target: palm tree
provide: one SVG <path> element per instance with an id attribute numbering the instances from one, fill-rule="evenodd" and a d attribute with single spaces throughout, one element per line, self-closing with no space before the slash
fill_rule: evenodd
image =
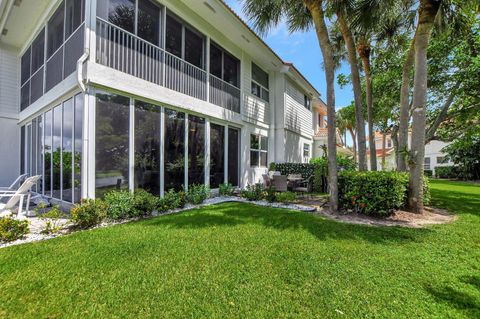
<path id="1" fill-rule="evenodd" d="M 352 139 L 352 148 L 354 155 L 355 162 L 357 159 L 356 137 L 355 130 L 355 107 L 353 103 L 342 108 L 337 111 L 337 126 L 341 129 L 348 131 Z"/>
<path id="2" fill-rule="evenodd" d="M 243 8 L 246 14 L 260 33 L 264 33 L 284 19 L 287 21 L 290 31 L 306 30 L 314 26 L 319 44 L 322 54 L 327 87 L 327 115 L 329 123 L 328 127 L 328 175 L 330 208 L 335 212 L 338 208 L 338 187 L 337 183 L 338 177 L 336 158 L 336 137 L 335 114 L 335 101 L 334 82 L 335 78 L 333 52 L 327 26 L 325 20 L 325 11 L 324 7 L 326 0 L 281 0 L 275 1 L 253 0 L 245 0 Z"/>

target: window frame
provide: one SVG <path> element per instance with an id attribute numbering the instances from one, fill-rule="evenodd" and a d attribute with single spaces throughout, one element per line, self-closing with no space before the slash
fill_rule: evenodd
<path id="1" fill-rule="evenodd" d="M 262 168 L 267 167 L 268 167 L 268 136 L 263 135 L 259 134 L 255 134 L 251 133 L 250 136 L 250 167 Z M 258 164 L 256 165 L 252 164 L 252 152 L 256 152 L 258 155 Z M 261 163 L 261 155 L 265 153 L 267 159 L 266 164 L 264 167 Z M 258 140 L 258 148 L 252 148 L 252 138 L 257 138 Z M 264 146 L 261 140 L 266 141 L 266 145 Z"/>
<path id="2" fill-rule="evenodd" d="M 268 88 L 261 84 L 261 83 L 254 79 L 253 74 L 254 66 L 260 71 L 264 73 L 267 77 L 267 82 L 269 82 L 270 78 L 268 72 L 265 71 L 255 63 L 253 62 L 252 61 L 251 68 L 251 94 L 259 98 L 268 103 L 269 103 L 269 86 Z M 257 85 L 259 88 L 259 95 L 255 94 L 254 91 L 254 85 Z M 262 96 L 264 91 L 266 92 L 266 97 Z"/>
<path id="3" fill-rule="evenodd" d="M 210 65 L 209 66 L 209 74 L 236 88 L 240 89 L 241 77 L 241 60 L 236 57 L 236 56 L 229 52 L 220 45 L 214 41 L 212 39 L 210 42 L 210 53 L 208 57 Z M 225 80 L 225 55 L 229 55 L 231 58 L 237 62 L 237 80 L 236 78 L 237 85 L 236 85 Z M 220 66 L 221 75 L 220 77 L 216 75 L 211 72 L 210 71 L 212 67 L 211 58 L 211 51 L 212 53 L 211 47 L 213 46 L 220 51 L 221 55 L 220 57 L 221 61 Z"/>
<path id="4" fill-rule="evenodd" d="M 305 158 L 310 157 L 310 144 L 306 143 L 303 143 L 303 157 Z"/>
<path id="5" fill-rule="evenodd" d="M 424 157 L 424 170 L 430 170 L 431 168 L 431 158 L 429 157 Z"/>
<path id="6" fill-rule="evenodd" d="M 309 110 L 311 110 L 312 106 L 311 108 L 312 101 L 311 97 L 307 94 L 304 94 L 304 107 Z"/>

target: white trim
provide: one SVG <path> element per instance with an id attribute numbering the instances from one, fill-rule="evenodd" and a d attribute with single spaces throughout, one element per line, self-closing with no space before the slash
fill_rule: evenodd
<path id="1" fill-rule="evenodd" d="M 135 137 L 134 133 L 135 123 L 135 110 L 134 99 L 130 97 L 129 102 L 129 157 L 129 164 L 128 169 L 129 167 L 128 186 L 130 192 L 134 192 L 134 171 L 135 165 L 134 161 L 135 155 L 135 142 L 134 144 Z"/>
<path id="2" fill-rule="evenodd" d="M 188 191 L 188 163 L 188 155 L 189 129 L 189 118 L 188 120 L 189 114 L 184 112 L 185 116 L 184 135 L 184 185 L 185 191 Z"/>
<path id="3" fill-rule="evenodd" d="M 228 151 L 229 143 L 229 127 L 230 126 L 226 125 L 224 127 L 224 182 L 225 184 L 228 183 L 228 173 L 229 175 L 228 166 L 228 159 L 229 155 Z"/>
<path id="4" fill-rule="evenodd" d="M 205 118 L 204 142 L 204 184 L 207 186 L 211 185 L 210 184 L 210 136 L 211 138 L 210 129 L 210 120 L 207 118 Z"/>
<path id="5" fill-rule="evenodd" d="M 159 176 L 160 180 L 160 196 L 163 197 L 165 192 L 165 184 L 164 180 L 165 174 L 165 169 L 164 165 L 165 159 L 165 109 L 162 105 L 160 111 L 160 172 Z"/>

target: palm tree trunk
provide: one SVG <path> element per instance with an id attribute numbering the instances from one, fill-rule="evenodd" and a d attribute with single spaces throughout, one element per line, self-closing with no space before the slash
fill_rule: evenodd
<path id="1" fill-rule="evenodd" d="M 370 66 L 370 50 L 371 52 L 370 44 L 365 41 L 359 41 L 357 48 L 357 50 L 362 61 L 363 68 L 365 73 L 366 85 L 366 92 L 367 114 L 368 130 L 369 140 L 370 162 L 370 168 L 373 172 L 377 170 L 377 165 L 376 150 L 374 130 L 373 126 L 374 122 L 373 113 L 373 103 L 372 82 L 372 78 Z"/>
<path id="2" fill-rule="evenodd" d="M 386 135 L 387 135 L 386 131 L 383 131 L 382 134 L 382 170 L 385 171 L 386 157 Z"/>
<path id="3" fill-rule="evenodd" d="M 359 170 L 362 171 L 367 170 L 366 147 L 365 124 L 363 112 L 362 95 L 356 52 L 356 48 L 353 36 L 343 15 L 340 11 L 336 13 L 339 24 L 340 30 L 344 39 L 351 71 L 351 76 L 354 95 L 355 113 L 356 121 L 358 156 Z"/>
<path id="4" fill-rule="evenodd" d="M 410 119 L 409 110 L 409 97 L 410 71 L 412 68 L 415 61 L 415 35 L 414 37 L 408 51 L 406 59 L 403 66 L 402 73 L 402 82 L 400 96 L 400 112 L 398 134 L 398 149 L 396 153 L 397 159 L 397 170 L 403 172 L 407 170 L 407 168 L 405 152 L 408 151 L 408 135 L 409 117 Z"/>
<path id="5" fill-rule="evenodd" d="M 334 72 L 334 63 L 332 49 L 326 24 L 324 18 L 324 12 L 321 0 L 305 0 L 305 3 L 312 16 L 323 57 L 327 91 L 327 113 L 329 124 L 327 128 L 328 132 L 327 149 L 328 147 L 328 177 L 330 210 L 334 211 L 338 211 L 338 176 L 336 158 L 336 147 L 335 104 L 334 81 L 335 77 Z"/>
<path id="6" fill-rule="evenodd" d="M 426 111 L 427 91 L 427 50 L 431 33 L 436 15 L 440 6 L 440 2 L 435 0 L 421 0 L 419 7 L 419 17 L 415 40 L 415 73 L 414 78 L 412 136 L 412 143 L 411 147 L 412 159 L 410 162 L 409 193 L 409 206 L 412 211 L 416 213 L 422 213 L 424 208 L 423 195 L 423 177 L 424 165 L 425 143 Z"/>
<path id="7" fill-rule="evenodd" d="M 357 161 L 357 155 L 356 140 L 356 136 L 354 132 L 353 128 L 349 128 L 349 131 L 352 138 L 352 146 L 354 155 L 354 159 L 356 163 Z"/>

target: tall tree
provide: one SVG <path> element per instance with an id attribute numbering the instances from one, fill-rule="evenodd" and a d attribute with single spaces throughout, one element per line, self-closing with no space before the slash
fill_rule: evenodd
<path id="1" fill-rule="evenodd" d="M 243 9 L 254 25 L 259 32 L 263 33 L 267 32 L 270 28 L 285 20 L 287 21 L 290 31 L 305 30 L 309 29 L 314 26 L 319 44 L 322 54 L 327 87 L 327 115 L 329 123 L 328 127 L 328 139 L 327 144 L 328 152 L 328 166 L 329 200 L 330 208 L 334 211 L 338 210 L 338 176 L 336 158 L 336 130 L 335 119 L 334 62 L 332 48 L 327 25 L 325 19 L 324 0 L 281 0 L 275 1 L 253 0 L 245 0 Z"/>
<path id="2" fill-rule="evenodd" d="M 352 140 L 352 150 L 354 155 L 354 159 L 356 162 L 357 156 L 356 145 L 355 122 L 355 107 L 353 103 L 349 105 L 342 108 L 337 111 L 337 126 L 342 128 L 349 132 Z"/>

